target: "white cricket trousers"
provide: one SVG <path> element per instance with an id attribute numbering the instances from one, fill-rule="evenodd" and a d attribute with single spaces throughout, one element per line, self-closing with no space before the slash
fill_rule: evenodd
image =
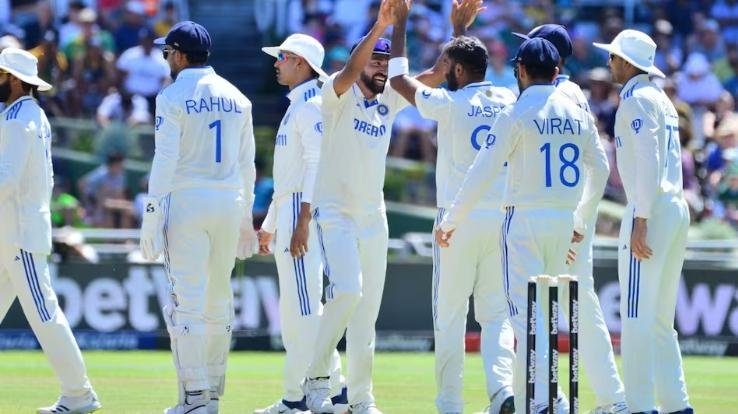
<path id="1" fill-rule="evenodd" d="M 433 265 L 432 310 L 434 326 L 437 397 L 436 404 L 439 413 L 462 413 L 464 406 L 463 395 L 463 367 L 465 351 L 465 337 L 469 298 L 473 294 L 474 300 L 475 317 L 481 328 L 481 348 L 488 396 L 491 397 L 506 387 L 512 393 L 514 350 L 514 339 L 512 327 L 509 321 L 506 297 L 502 284 L 499 233 L 504 214 L 499 210 L 472 210 L 466 220 L 457 227 L 448 247 L 442 248 L 433 243 Z M 443 219 L 445 209 L 439 208 L 436 225 Z"/>
<path id="2" fill-rule="evenodd" d="M 303 257 L 293 258 L 290 252 L 290 242 L 300 214 L 302 198 L 301 193 L 296 192 L 277 200 L 276 211 L 277 222 L 276 226 L 274 255 L 278 271 L 280 294 L 279 305 L 282 338 L 286 353 L 284 365 L 284 399 L 288 401 L 300 401 L 304 395 L 300 386 L 314 353 L 323 306 L 322 302 L 323 270 L 315 220 L 311 220 L 309 227 L 308 251 Z M 331 381 L 333 396 L 341 392 L 340 367 L 340 356 L 334 349 L 331 367 Z"/>
<path id="3" fill-rule="evenodd" d="M 334 209 L 321 207 L 315 212 L 318 228 L 318 235 L 326 273 L 330 283 L 325 289 L 326 301 L 321 319 L 314 357 L 308 371 L 309 378 L 326 377 L 330 375 L 334 351 L 345 330 L 348 366 L 347 381 L 349 404 L 354 405 L 366 402 L 374 402 L 372 391 L 372 376 L 375 342 L 375 323 L 379 312 L 386 273 L 388 240 L 388 227 L 385 213 L 380 211 L 365 215 L 349 215 Z"/>
<path id="4" fill-rule="evenodd" d="M 237 191 L 211 188 L 189 188 L 172 192 L 163 200 L 165 250 L 164 255 L 170 281 L 172 303 L 164 306 L 164 318 L 168 325 L 174 362 L 178 374 L 181 400 L 185 391 L 211 390 L 223 395 L 227 358 L 230 347 L 232 321 L 234 316 L 233 297 L 230 280 L 235 261 L 240 222 L 244 212 L 244 202 Z"/>
<path id="5" fill-rule="evenodd" d="M 0 323 L 4 319 L 12 303 L 17 296 L 27 319 L 60 382 L 62 396 L 77 397 L 87 394 L 92 388 L 87 376 L 81 353 L 65 316 L 58 302 L 57 297 L 51 286 L 51 281 L 45 254 L 35 254 L 5 243 L 0 243 Z"/>
<path id="6" fill-rule="evenodd" d="M 651 411 L 659 407 L 660 412 L 672 412 L 685 409 L 689 404 L 677 335 L 673 327 L 678 287 L 686 249 L 687 233 L 689 225 L 689 213 L 687 205 L 683 198 L 663 193 L 656 201 L 651 216 L 647 221 L 647 243 L 654 253 L 648 260 L 639 261 L 632 256 L 630 246 L 634 209 L 633 205 L 628 205 L 620 228 L 618 270 L 621 295 L 620 311 L 622 324 L 621 347 L 625 392 L 629 408 L 632 412 Z"/>
<path id="7" fill-rule="evenodd" d="M 525 412 L 526 406 L 526 349 L 527 343 L 526 326 L 527 304 L 527 282 L 529 277 L 545 274 L 554 276 L 565 273 L 568 267 L 566 263 L 566 254 L 570 246 L 573 230 L 573 212 L 569 209 L 539 208 L 517 208 L 509 205 L 505 211 L 501 234 L 503 284 L 508 296 L 508 307 L 517 343 L 514 382 L 515 406 L 518 411 Z M 540 334 L 547 331 L 541 329 L 548 320 L 548 304 L 539 294 L 537 298 L 539 306 L 536 320 L 541 321 L 538 325 L 536 347 L 536 365 L 535 394 L 536 412 L 548 407 L 548 336 Z"/>
<path id="8" fill-rule="evenodd" d="M 610 336 L 594 286 L 593 269 L 593 242 L 596 224 L 596 216 L 590 223 L 582 241 L 571 246 L 577 254 L 575 263 L 569 268 L 569 273 L 578 276 L 579 284 L 579 353 L 582 367 L 596 396 L 597 406 L 606 406 L 625 401 L 624 387 L 617 370 Z M 560 302 L 568 321 L 569 309 L 569 290 L 559 288 Z"/>

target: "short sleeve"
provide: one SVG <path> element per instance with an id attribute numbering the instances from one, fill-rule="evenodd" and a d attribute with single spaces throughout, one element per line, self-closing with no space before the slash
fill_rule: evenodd
<path id="1" fill-rule="evenodd" d="M 448 114 L 449 106 L 452 102 L 452 98 L 446 90 L 441 88 L 430 88 L 424 87 L 416 90 L 415 97 L 416 106 L 419 112 L 424 118 L 437 119 L 441 118 L 444 114 Z"/>

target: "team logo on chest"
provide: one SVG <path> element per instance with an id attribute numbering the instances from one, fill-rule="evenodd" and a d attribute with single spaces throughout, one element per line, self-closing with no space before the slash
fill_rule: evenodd
<path id="1" fill-rule="evenodd" d="M 635 132 L 637 135 L 642 126 L 642 120 L 639 118 L 635 118 L 631 123 L 631 127 Z"/>
<path id="2" fill-rule="evenodd" d="M 377 112 L 382 116 L 386 116 L 388 114 L 389 110 L 388 106 L 384 104 L 379 104 L 377 108 Z"/>

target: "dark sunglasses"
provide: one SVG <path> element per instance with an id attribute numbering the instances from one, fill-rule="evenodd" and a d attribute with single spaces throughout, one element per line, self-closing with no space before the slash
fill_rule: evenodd
<path id="1" fill-rule="evenodd" d="M 164 59 L 167 60 L 169 55 L 170 54 L 175 51 L 176 51 L 176 49 L 171 47 L 164 47 L 162 50 L 162 54 Z"/>

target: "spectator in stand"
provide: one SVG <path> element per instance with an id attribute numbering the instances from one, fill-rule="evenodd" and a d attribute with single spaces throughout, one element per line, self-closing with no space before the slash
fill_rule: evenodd
<path id="1" fill-rule="evenodd" d="M 272 177 L 263 175 L 265 164 L 262 158 L 255 158 L 256 175 L 254 193 L 254 200 L 252 209 L 254 228 L 261 228 L 262 223 L 266 217 L 274 191 L 274 181 Z"/>
<path id="2" fill-rule="evenodd" d="M 120 93 L 116 90 L 114 90 L 104 98 L 98 108 L 96 117 L 99 124 L 104 128 L 109 128 L 113 123 L 124 124 L 131 127 L 138 125 L 150 123 L 152 118 L 149 109 L 149 105 L 147 99 L 137 94 L 133 95 L 127 92 Z"/>
<path id="3" fill-rule="evenodd" d="M 698 52 L 694 52 L 689 55 L 683 67 L 683 72 L 677 74 L 676 79 L 678 97 L 687 103 L 692 107 L 694 115 L 693 121 L 694 143 L 699 149 L 704 143 L 703 124 L 703 115 L 708 110 L 717 102 L 723 91 L 722 85 L 717 78 L 711 71 L 710 64 L 704 55 Z"/>
<path id="4" fill-rule="evenodd" d="M 728 167 L 725 175 L 721 183 L 719 191 L 718 198 L 722 206 L 723 216 L 728 222 L 734 226 L 738 226 L 738 163 L 735 159 L 732 164 Z"/>
<path id="5" fill-rule="evenodd" d="M 435 136 L 436 122 L 422 117 L 416 108 L 412 106 L 399 112 L 396 117 L 392 130 L 394 133 L 390 143 L 389 156 L 422 161 L 431 165 L 435 164 L 436 143 Z"/>
<path id="6" fill-rule="evenodd" d="M 66 22 L 62 24 L 59 30 L 59 48 L 64 51 L 70 43 L 82 33 L 82 25 L 79 19 L 80 13 L 86 8 L 84 2 L 80 1 L 72 1 L 69 5 L 68 13 L 66 18 Z"/>
<path id="7" fill-rule="evenodd" d="M 122 52 L 139 44 L 139 32 L 145 27 L 146 19 L 145 8 L 144 4 L 139 1 L 134 0 L 130 0 L 126 3 L 123 15 L 122 22 L 114 32 L 114 39 L 116 50 Z"/>
<path id="8" fill-rule="evenodd" d="M 705 163 L 705 167 L 707 171 L 707 177 L 705 181 L 705 189 L 708 194 L 714 196 L 720 183 L 723 178 L 726 168 L 729 164 L 728 159 L 732 157 L 738 148 L 738 115 L 732 113 L 720 124 L 715 133 L 715 137 L 713 141 L 709 143 L 705 149 L 706 156 Z"/>
<path id="9" fill-rule="evenodd" d="M 43 37 L 48 30 L 54 30 L 54 18 L 52 9 L 49 2 L 45 0 L 42 0 L 35 4 L 35 19 L 32 19 L 21 26 L 24 32 L 24 45 L 26 49 L 34 48 L 39 45 Z"/>
<path id="10" fill-rule="evenodd" d="M 97 13 L 91 9 L 87 8 L 80 11 L 78 18 L 81 28 L 80 33 L 65 47 L 64 52 L 68 59 L 73 62 L 86 54 L 89 45 L 94 44 L 100 47 L 104 52 L 115 52 L 115 45 L 112 36 L 106 31 L 100 28 L 97 24 Z"/>
<path id="11" fill-rule="evenodd" d="M 328 74 L 332 74 L 342 69 L 344 66 L 350 55 L 349 50 L 347 47 L 341 45 L 332 47 L 326 55 L 324 66 L 325 72 Z"/>
<path id="12" fill-rule="evenodd" d="M 157 37 L 164 37 L 169 31 L 174 24 L 180 20 L 179 18 L 178 11 L 173 1 L 165 1 L 163 8 L 163 15 L 160 19 L 156 21 L 153 27 Z"/>
<path id="13" fill-rule="evenodd" d="M 154 47 L 153 41 L 155 37 L 154 33 L 149 29 L 145 27 L 139 30 L 139 45 L 126 50 L 119 57 L 116 64 L 123 90 L 126 94 L 141 95 L 148 101 L 148 108 L 153 115 L 157 95 L 169 78 L 170 74 L 170 69 L 160 50 Z"/>
<path id="14" fill-rule="evenodd" d="M 720 33 L 720 26 L 718 22 L 714 20 L 706 20 L 699 26 L 695 33 L 696 37 L 696 44 L 691 48 L 691 52 L 698 52 L 705 56 L 710 63 L 724 56 L 726 52 L 725 45 Z"/>
<path id="15" fill-rule="evenodd" d="M 722 29 L 721 31 L 722 37 L 726 43 L 738 43 L 738 2 L 735 0 L 717 0 L 715 2 L 710 10 L 710 17 L 716 20 Z"/>
<path id="16" fill-rule="evenodd" d="M 738 44 L 726 44 L 726 55 L 714 61 L 712 65 L 712 71 L 723 85 L 724 83 L 735 75 L 733 68 L 734 63 L 738 62 Z"/>
<path id="17" fill-rule="evenodd" d="M 606 60 L 599 51 L 592 46 L 592 40 L 587 34 L 585 29 L 576 28 L 570 32 L 572 41 L 572 55 L 566 59 L 565 67 L 570 73 L 571 80 L 577 83 L 584 83 L 587 73 L 592 69 L 601 65 L 602 62 Z"/>
<path id="18" fill-rule="evenodd" d="M 613 138 L 614 132 L 615 115 L 619 100 L 618 93 L 613 87 L 610 74 L 608 70 L 602 67 L 598 67 L 589 71 L 588 75 L 590 111 L 596 120 L 599 132 L 601 137 L 605 136 L 609 139 Z"/>
<path id="19" fill-rule="evenodd" d="M 126 180 L 124 166 L 124 158 L 122 154 L 116 153 L 108 155 L 105 164 L 93 170 L 81 178 L 77 184 L 87 213 L 86 222 L 94 227 L 117 228 L 127 228 L 132 226 L 132 206 L 126 197 Z"/>
<path id="20" fill-rule="evenodd" d="M 486 37 L 485 42 L 489 56 L 489 64 L 485 76 L 485 80 L 490 81 L 494 86 L 510 88 L 517 96 L 518 92 L 518 86 L 514 71 L 509 62 L 507 49 L 502 41 L 495 37 Z"/>
<path id="21" fill-rule="evenodd" d="M 697 169 L 694 155 L 690 147 L 690 142 L 692 138 L 692 132 L 689 124 L 686 118 L 680 115 L 678 123 L 681 148 L 681 156 L 683 184 L 684 195 L 690 210 L 690 217 L 694 220 L 702 215 L 705 206 L 701 195 L 701 191 L 697 175 Z"/>
<path id="22" fill-rule="evenodd" d="M 727 91 L 723 91 L 720 96 L 714 107 L 704 113 L 703 118 L 703 134 L 706 140 L 711 140 L 715 137 L 715 131 L 720 128 L 720 124 L 735 114 L 735 101 L 732 95 Z"/>
<path id="23" fill-rule="evenodd" d="M 346 44 L 352 45 L 362 36 L 366 33 L 365 29 L 371 18 L 370 14 L 362 11 L 368 11 L 374 0 L 335 0 L 334 9 L 331 20 L 341 26 L 345 35 Z M 373 15 L 376 17 L 376 13 Z"/>
<path id="24" fill-rule="evenodd" d="M 42 107 L 46 112 L 48 116 L 64 116 L 66 112 L 65 105 L 65 90 L 67 89 L 64 83 L 65 79 L 70 73 L 69 63 L 64 54 L 59 51 L 57 43 L 57 36 L 55 31 L 51 30 L 47 30 L 44 35 L 40 44 L 29 51 L 38 59 L 38 68 L 39 76 L 47 80 L 54 88 L 39 96 L 39 101 Z"/>
<path id="25" fill-rule="evenodd" d="M 671 77 L 665 78 L 655 78 L 653 82 L 657 83 L 671 100 L 675 107 L 680 118 L 680 123 L 683 118 L 686 126 L 685 127 L 689 129 L 691 138 L 694 136 L 694 116 L 692 108 L 690 105 L 678 97 L 678 92 L 675 80 Z"/>
<path id="26" fill-rule="evenodd" d="M 678 70 L 681 66 L 683 58 L 683 52 L 677 43 L 673 41 L 673 27 L 671 23 L 663 19 L 655 20 L 652 35 L 653 39 L 657 45 L 654 61 L 655 65 L 660 69 L 668 76 Z"/>
<path id="27" fill-rule="evenodd" d="M 107 91 L 116 84 L 115 78 L 114 57 L 112 53 L 104 51 L 102 47 L 92 38 L 85 48 L 85 52 L 73 62 L 73 68 L 74 90 L 69 93 L 73 95 L 73 105 L 70 109 L 71 115 L 76 116 L 95 113 Z"/>

